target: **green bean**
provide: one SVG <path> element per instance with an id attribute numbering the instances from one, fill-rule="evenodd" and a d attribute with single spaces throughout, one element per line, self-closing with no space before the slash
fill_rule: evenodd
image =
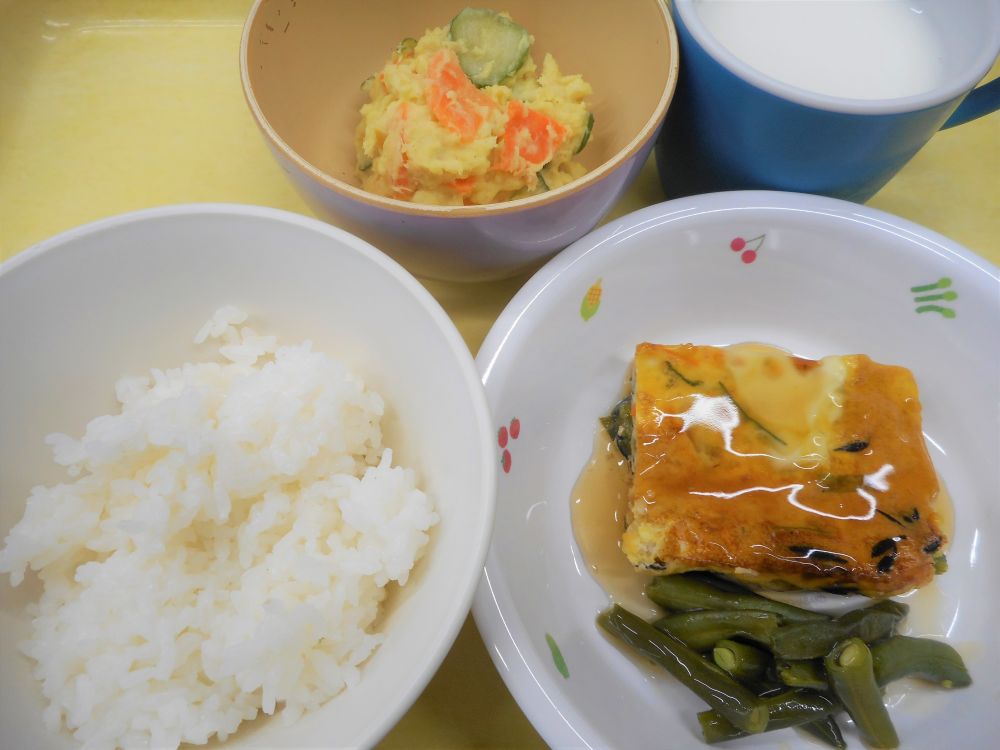
<path id="1" fill-rule="evenodd" d="M 838 708 L 834 702 L 824 696 L 808 690 L 793 689 L 784 691 L 766 699 L 764 702 L 768 709 L 769 725 L 773 722 L 776 728 L 795 726 L 821 718 L 834 712 Z"/>
<path id="2" fill-rule="evenodd" d="M 897 616 L 901 620 L 905 618 L 910 610 L 907 604 L 890 599 L 884 599 L 877 602 L 871 607 Z"/>
<path id="3" fill-rule="evenodd" d="M 814 737 L 839 750 L 846 750 L 847 744 L 833 714 L 831 714 L 823 718 L 806 724 L 801 725 L 800 729 L 808 733 Z"/>
<path id="4" fill-rule="evenodd" d="M 751 593 L 751 589 L 735 580 L 728 579 L 714 573 L 707 571 L 691 571 L 681 574 L 685 579 L 698 580 L 724 592 L 737 593 Z"/>
<path id="5" fill-rule="evenodd" d="M 697 717 L 702 733 L 702 737 L 705 743 L 712 744 L 749 736 L 749 733 L 740 730 L 713 710 L 698 712 Z"/>
<path id="6" fill-rule="evenodd" d="M 713 660 L 715 664 L 727 672 L 741 683 L 760 681 L 765 675 L 771 662 L 770 654 L 752 646 L 732 640 L 722 639 L 715 644 L 712 651 Z"/>
<path id="7" fill-rule="evenodd" d="M 969 686 L 972 681 L 961 657 L 956 650 L 946 643 L 932 639 L 901 636 L 894 636 L 871 646 L 874 674 L 880 687 L 902 678 L 911 676 L 935 683 L 945 688 L 959 688 Z"/>
<path id="8" fill-rule="evenodd" d="M 767 731 L 799 726 L 820 720 L 838 709 L 833 702 L 823 696 L 804 690 L 791 690 L 763 699 L 763 704 L 767 707 L 769 719 L 767 725 Z M 698 714 L 698 719 L 705 742 L 711 744 L 748 735 L 712 709 Z"/>
<path id="9" fill-rule="evenodd" d="M 821 691 L 829 690 L 828 680 L 823 670 L 821 660 L 777 660 L 775 664 L 776 673 L 781 682 L 789 687 L 808 688 Z"/>
<path id="10" fill-rule="evenodd" d="M 702 732 L 703 740 L 708 744 L 715 744 L 726 741 L 750 736 L 749 734 L 738 729 L 713 711 L 709 710 L 701 712 L 697 716 Z M 799 725 L 799 728 L 838 750 L 844 750 L 847 746 L 833 715 Z M 769 725 L 768 732 L 772 729 Z"/>
<path id="11" fill-rule="evenodd" d="M 735 636 L 744 636 L 763 643 L 768 643 L 770 638 L 777 630 L 780 623 L 780 616 L 766 612 L 744 611 L 711 611 L 704 610 L 674 614 L 660 619 L 653 623 L 656 628 L 671 635 L 697 651 L 705 651 L 713 647 L 717 641 Z"/>
<path id="12" fill-rule="evenodd" d="M 838 642 L 855 637 L 869 643 L 891 636 L 908 609 L 905 605 L 886 600 L 866 608 L 851 611 L 838 618 L 826 622 L 797 624 L 780 627 L 772 636 L 770 644 L 772 650 L 777 657 L 792 660 L 818 658 L 827 654 Z"/>
<path id="13" fill-rule="evenodd" d="M 598 624 L 644 656 L 658 663 L 739 729 L 752 733 L 762 732 L 768 724 L 768 709 L 755 694 L 735 681 L 725 672 L 679 641 L 655 629 L 648 623 L 618 605 L 598 615 Z"/>
<path id="14" fill-rule="evenodd" d="M 898 748 L 899 740 L 883 701 L 880 689 L 875 679 L 871 652 L 863 640 L 854 636 L 838 644 L 824 659 L 824 665 L 835 694 L 850 715 L 863 739 L 868 745 L 878 748 Z"/>
<path id="15" fill-rule="evenodd" d="M 779 615 L 787 622 L 798 623 L 823 621 L 830 619 L 825 615 L 806 610 L 752 593 L 726 592 L 701 580 L 678 575 L 659 576 L 647 585 L 646 592 L 650 599 L 667 609 L 680 611 L 703 610 L 748 610 L 769 612 Z"/>

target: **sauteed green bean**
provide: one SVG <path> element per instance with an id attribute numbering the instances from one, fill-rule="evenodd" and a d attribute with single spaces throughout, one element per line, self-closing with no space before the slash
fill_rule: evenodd
<path id="1" fill-rule="evenodd" d="M 780 602 L 749 592 L 745 593 L 725 591 L 700 579 L 682 575 L 656 577 L 646 588 L 646 594 L 656 603 L 670 611 L 717 610 L 746 610 L 770 612 L 778 615 L 788 622 L 806 622 L 823 621 L 829 619 L 826 615 L 813 612 Z"/>
<path id="2" fill-rule="evenodd" d="M 823 657 L 839 642 L 854 636 L 869 643 L 891 636 L 896 627 L 906 614 L 907 607 L 891 601 L 883 601 L 866 608 L 851 611 L 836 619 L 820 623 L 791 625 L 777 630 L 772 637 L 770 646 L 776 655 L 786 659 L 806 659 Z"/>
<path id="3" fill-rule="evenodd" d="M 716 611 L 705 610 L 673 614 L 654 622 L 654 627 L 675 637 L 693 649 L 700 652 L 711 649 L 718 641 L 740 636 L 766 644 L 777 630 L 781 621 L 779 616 L 769 612 L 751 611 Z"/>
<path id="4" fill-rule="evenodd" d="M 738 683 L 722 670 L 676 639 L 656 629 L 637 616 L 616 605 L 598 617 L 598 622 L 603 628 L 623 641 L 644 656 L 660 664 L 736 727 L 749 733 L 761 732 L 766 728 L 768 721 L 768 709 L 754 693 Z"/>
<path id="5" fill-rule="evenodd" d="M 873 748 L 896 748 L 899 744 L 898 736 L 890 718 L 874 675 L 871 652 L 866 644 L 859 638 L 851 638 L 838 644 L 824 659 L 824 665 L 834 692 L 854 721 L 865 742 Z"/>
<path id="6" fill-rule="evenodd" d="M 647 585 L 647 595 L 668 613 L 651 624 L 617 605 L 597 618 L 600 625 L 643 655 L 662 665 L 711 707 L 697 716 L 705 743 L 713 744 L 760 732 L 796 727 L 834 748 L 847 748 L 835 715 L 847 711 L 867 745 L 878 748 L 894 748 L 900 743 L 880 694 L 886 684 L 905 677 L 916 677 L 949 689 L 968 686 L 972 680 L 957 650 L 940 641 L 894 634 L 908 612 L 908 606 L 888 599 L 834 618 L 763 597 L 740 586 L 714 580 L 709 573 L 662 576 Z"/>
<path id="7" fill-rule="evenodd" d="M 972 681 L 960 655 L 948 644 L 927 638 L 917 638 L 905 636 L 896 636 L 872 645 L 871 650 L 876 680 L 882 686 L 905 677 L 915 677 L 938 684 L 945 688 L 959 688 L 969 686 Z"/>
<path id="8" fill-rule="evenodd" d="M 720 667 L 741 683 L 757 682 L 763 679 L 767 673 L 771 660 L 770 654 L 759 648 L 738 641 L 723 639 L 716 642 L 712 650 L 713 661 Z"/>

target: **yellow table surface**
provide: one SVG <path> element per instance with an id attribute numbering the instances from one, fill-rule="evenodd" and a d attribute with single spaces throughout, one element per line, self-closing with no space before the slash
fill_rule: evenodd
<path id="1" fill-rule="evenodd" d="M 170 203 L 212 201 L 260 204 L 312 215 L 270 155 L 244 104 L 238 74 L 238 45 L 248 0 L 0 0 L 0 253 L 1 261 L 45 238 L 81 223 L 131 210 Z M 939 134 L 882 190 L 868 204 L 934 229 L 1000 265 L 1000 113 Z M 417 702 L 379 746 L 383 748 L 529 748 L 545 746 L 507 691 L 469 617 L 442 667 Z M 451 316 L 474 353 L 497 315 L 526 278 L 473 286 L 432 282 L 425 283 Z M 615 217 L 663 199 L 652 162 L 611 214 Z M 999 62 L 989 77 L 1000 74 Z"/>

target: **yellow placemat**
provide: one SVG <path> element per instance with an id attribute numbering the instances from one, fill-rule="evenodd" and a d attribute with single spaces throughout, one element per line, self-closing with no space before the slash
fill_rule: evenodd
<path id="1" fill-rule="evenodd" d="M 0 0 L 0 215 L 0 261 L 38 241 L 76 225 L 129 210 L 171 203 L 214 201 L 262 204 L 312 215 L 270 155 L 245 108 L 238 75 L 238 43 L 249 0 Z M 1000 265 L 1000 115 L 994 115 L 940 134 L 869 204 L 933 228 Z M 545 746 L 507 692 L 470 618 L 442 667 L 418 701 L 382 743 L 383 748 L 532 748 Z M 474 353 L 497 315 L 526 277 L 477 286 L 428 282 L 427 286 L 453 318 Z M 617 216 L 663 199 L 651 162 L 611 215 Z"/>

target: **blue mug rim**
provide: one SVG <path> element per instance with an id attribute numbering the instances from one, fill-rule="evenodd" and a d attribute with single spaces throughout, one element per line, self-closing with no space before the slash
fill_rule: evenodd
<path id="1" fill-rule="evenodd" d="M 677 24 L 681 24 L 709 56 L 731 73 L 752 86 L 785 100 L 816 109 L 848 114 L 871 115 L 901 114 L 932 108 L 968 94 L 986 75 L 1000 56 L 1000 0 L 987 0 L 987 7 L 996 22 L 984 24 L 987 42 L 966 68 L 963 75 L 954 77 L 946 84 L 917 95 L 887 99 L 860 99 L 826 95 L 784 83 L 753 68 L 721 44 L 703 24 L 695 7 L 698 0 L 672 0 L 670 4 Z"/>

